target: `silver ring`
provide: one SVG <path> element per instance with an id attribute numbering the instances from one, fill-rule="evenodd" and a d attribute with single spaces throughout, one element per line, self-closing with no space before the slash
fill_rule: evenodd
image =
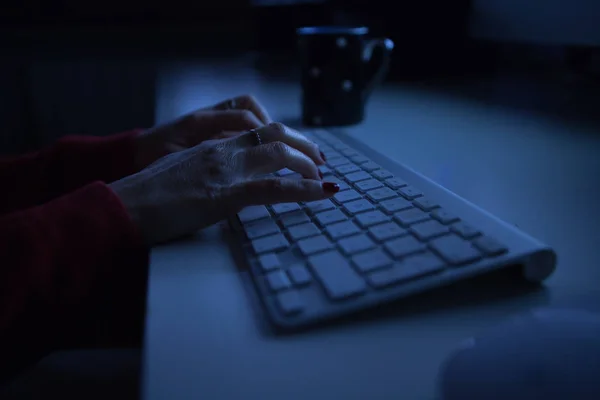
<path id="1" fill-rule="evenodd" d="M 254 147 L 259 146 L 263 144 L 261 137 L 259 133 L 256 129 L 253 129 L 248 132 L 253 136 L 254 142 Z"/>
<path id="2" fill-rule="evenodd" d="M 226 108 L 231 110 L 235 110 L 237 106 L 236 100 L 235 99 L 231 99 L 226 102 Z"/>

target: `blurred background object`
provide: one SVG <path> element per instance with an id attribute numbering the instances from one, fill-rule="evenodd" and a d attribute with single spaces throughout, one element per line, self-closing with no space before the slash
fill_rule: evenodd
<path id="1" fill-rule="evenodd" d="M 428 0 L 424 1 L 346 0 L 225 0 L 202 2 L 175 0 L 155 3 L 138 0 L 109 0 L 91 3 L 72 0 L 8 0 L 0 5 L 0 42 L 2 46 L 0 84 L 1 153 L 12 153 L 40 147 L 61 135 L 79 133 L 96 135 L 137 126 L 150 126 L 155 119 L 156 77 L 160 66 L 177 60 L 238 57 L 253 53 L 254 66 L 273 78 L 295 78 L 297 74 L 295 30 L 299 26 L 336 24 L 369 26 L 374 36 L 389 36 L 396 44 L 389 80 L 450 82 L 497 75 L 499 70 L 519 75 L 547 76 L 548 82 L 518 84 L 544 86 L 544 90 L 580 90 L 591 93 L 600 73 L 599 51 L 600 41 L 600 3 L 594 0 L 529 0 Z M 572 98 L 572 94 L 554 97 Z"/>

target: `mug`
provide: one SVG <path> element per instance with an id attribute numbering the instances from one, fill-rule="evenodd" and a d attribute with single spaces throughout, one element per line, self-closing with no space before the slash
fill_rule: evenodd
<path id="1" fill-rule="evenodd" d="M 366 102 L 373 90 L 385 77 L 394 45 L 390 39 L 373 39 L 368 36 L 368 28 L 361 27 L 322 26 L 324 27 L 302 27 L 297 30 L 301 70 L 302 97 L 301 102 L 303 124 L 307 126 L 342 126 L 360 123 L 365 117 Z"/>

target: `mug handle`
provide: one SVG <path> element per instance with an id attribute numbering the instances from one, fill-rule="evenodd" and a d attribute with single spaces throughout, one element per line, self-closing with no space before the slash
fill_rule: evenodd
<path id="1" fill-rule="evenodd" d="M 366 64 L 368 80 L 363 95 L 365 99 L 370 95 L 376 86 L 382 82 L 389 69 L 391 54 L 394 47 L 394 44 L 392 40 L 388 38 L 378 38 L 367 41 L 363 51 L 363 62 Z M 379 60 L 375 60 L 373 56 L 376 49 L 379 49 Z"/>

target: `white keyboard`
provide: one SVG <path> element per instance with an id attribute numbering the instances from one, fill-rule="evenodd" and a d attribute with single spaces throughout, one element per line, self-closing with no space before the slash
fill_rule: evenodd
<path id="1" fill-rule="evenodd" d="M 242 249 L 258 293 L 273 324 L 278 328 L 289 329 L 304 328 L 319 322 L 350 314 L 488 272 L 509 267 L 521 268 L 524 279 L 540 283 L 555 270 L 556 255 L 552 249 L 406 167 L 396 163 L 363 146 L 341 133 L 320 130 L 306 133 L 308 137 L 318 143 L 327 159 L 327 165 L 320 167 L 326 181 L 339 183 L 340 190 L 332 199 L 306 203 L 289 203 L 245 208 L 231 223 L 240 240 Z M 290 180 L 299 177 L 293 171 L 283 170 L 277 174 Z"/>

